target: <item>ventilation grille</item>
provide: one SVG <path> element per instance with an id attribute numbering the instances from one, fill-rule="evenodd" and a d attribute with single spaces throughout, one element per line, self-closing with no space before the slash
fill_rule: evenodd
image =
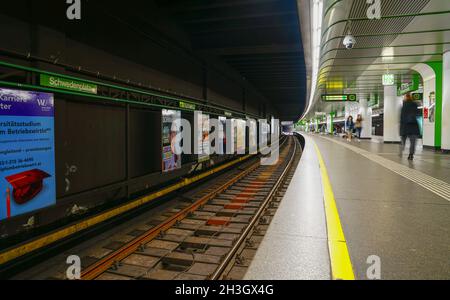
<path id="1" fill-rule="evenodd" d="M 404 17 L 388 19 L 372 20 L 367 19 L 367 10 L 369 6 L 365 0 L 354 0 L 349 14 L 349 18 L 365 18 L 364 20 L 358 21 L 354 21 L 347 25 L 342 34 L 344 37 L 348 32 L 350 28 L 352 35 L 375 35 L 366 37 L 357 37 L 357 47 L 381 47 L 377 48 L 364 50 L 340 51 L 336 52 L 336 58 L 353 58 L 356 56 L 380 56 L 383 50 L 382 46 L 389 46 L 397 37 L 397 35 L 382 35 L 384 34 L 402 32 L 415 17 Z M 416 14 L 423 10 L 431 0 L 382 0 L 382 16 L 403 15 Z M 352 60 L 334 60 L 333 64 L 343 65 L 348 63 L 351 64 Z M 327 70 L 336 71 L 343 70 L 343 67 L 332 68 Z M 348 75 L 357 77 L 363 70 Z M 342 38 L 339 47 L 343 50 Z M 359 66 L 355 69 L 364 69 L 364 66 Z M 374 57 L 371 63 L 377 59 Z"/>
<path id="2" fill-rule="evenodd" d="M 401 18 L 389 19 L 371 20 L 367 19 L 360 21 L 354 21 L 350 24 L 347 24 L 346 28 L 342 34 L 343 35 L 347 34 L 349 28 L 354 35 L 378 35 L 380 36 L 362 37 L 358 37 L 358 47 L 366 47 L 387 46 L 393 42 L 396 39 L 397 35 L 381 35 L 384 34 L 402 32 L 415 17 L 399 17 Z M 382 7 L 382 15 L 406 15 L 418 13 L 431 1 L 429 0 L 391 0 L 387 1 L 381 1 Z M 351 9 L 350 18 L 367 18 L 367 12 L 368 6 L 365 0 L 355 0 Z M 349 57 L 350 53 L 346 52 L 340 51 L 336 57 Z M 377 52 L 381 53 L 382 49 Z M 343 47 L 342 42 L 340 47 Z"/>

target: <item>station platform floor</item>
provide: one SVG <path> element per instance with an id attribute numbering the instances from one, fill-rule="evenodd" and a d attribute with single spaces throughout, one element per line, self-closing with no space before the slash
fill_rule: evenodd
<path id="1" fill-rule="evenodd" d="M 378 278 L 383 279 L 450 279 L 450 155 L 441 154 L 418 147 L 414 162 L 407 161 L 407 149 L 403 157 L 399 156 L 399 145 L 385 144 L 376 139 L 348 142 L 342 138 L 318 135 L 302 134 L 305 138 L 305 145 L 302 157 L 284 197 L 246 275 L 246 279 L 366 279 Z"/>

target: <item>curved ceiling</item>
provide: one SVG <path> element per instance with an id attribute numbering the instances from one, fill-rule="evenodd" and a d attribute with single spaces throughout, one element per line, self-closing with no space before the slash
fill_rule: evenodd
<path id="1" fill-rule="evenodd" d="M 395 75 L 397 80 L 407 79 L 417 72 L 412 69 L 418 63 L 442 60 L 442 55 L 445 46 L 450 45 L 450 23 L 448 19 L 450 15 L 450 1 L 434 0 L 408 0 L 406 6 L 404 0 L 397 0 L 381 1 L 381 19 L 368 19 L 367 12 L 369 6 L 365 0 L 329 0 L 325 2 L 318 83 L 315 98 L 315 106 L 311 113 L 318 111 L 327 111 L 328 106 L 319 100 L 321 94 L 326 93 L 332 94 L 351 93 L 357 93 L 359 98 L 367 97 L 369 93 L 383 93 L 382 74 L 388 72 Z M 345 36 L 350 31 L 356 39 L 356 46 L 351 50 L 346 50 L 342 43 Z"/>
<path id="2" fill-rule="evenodd" d="M 297 5 L 297 0 L 216 0 L 210 1 L 188 0 L 178 0 L 170 1 L 160 0 L 157 5 L 165 10 L 189 35 L 194 49 L 202 53 L 215 56 L 226 62 L 261 92 L 274 106 L 283 120 L 297 120 L 304 111 L 306 98 L 306 72 Z"/>

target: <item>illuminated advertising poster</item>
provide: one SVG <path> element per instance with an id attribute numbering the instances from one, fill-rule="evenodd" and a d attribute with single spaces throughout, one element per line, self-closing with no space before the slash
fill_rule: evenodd
<path id="1" fill-rule="evenodd" d="M 53 94 L 37 92 L 13 90 L 0 88 L 0 220 L 31 212 L 55 204 L 56 202 L 54 149 L 54 101 Z"/>
<path id="2" fill-rule="evenodd" d="M 198 116 L 202 116 L 198 118 L 197 119 L 197 123 L 198 121 L 197 127 L 201 132 L 198 136 L 198 147 L 199 151 L 198 158 L 198 162 L 202 162 L 209 159 L 209 115 L 207 115 L 199 113 Z"/>
<path id="3" fill-rule="evenodd" d="M 175 139 L 178 132 L 179 127 L 177 125 L 181 118 L 181 112 L 173 110 L 167 110 L 163 109 L 162 112 L 162 171 L 166 172 L 181 168 L 181 158 L 179 154 L 175 154 Z"/>
<path id="4" fill-rule="evenodd" d="M 236 128 L 237 126 L 236 134 L 237 141 L 236 139 L 236 149 L 237 153 L 242 154 L 246 153 L 245 152 L 246 143 L 246 134 L 245 130 L 246 122 L 243 120 L 237 119 L 236 122 Z"/>
<path id="5" fill-rule="evenodd" d="M 217 154 L 222 154 L 226 153 L 226 136 L 225 132 L 226 124 L 226 117 L 219 116 L 218 119 L 219 123 L 218 140 L 218 145 L 219 153 Z"/>
<path id="6" fill-rule="evenodd" d="M 252 150 L 257 148 L 257 134 L 256 136 L 257 131 L 256 126 L 257 126 L 256 121 L 252 120 L 249 120 L 250 125 L 249 128 L 249 150 Z"/>
<path id="7" fill-rule="evenodd" d="M 260 145 L 265 146 L 267 145 L 268 141 L 269 128 L 269 124 L 265 123 L 262 123 L 261 126 L 261 131 L 260 136 L 261 138 Z"/>
<path id="8" fill-rule="evenodd" d="M 237 135 L 238 137 L 237 129 L 238 125 L 237 123 L 237 119 L 232 119 L 232 123 L 233 137 L 234 149 L 234 153 L 238 152 L 237 151 Z"/>

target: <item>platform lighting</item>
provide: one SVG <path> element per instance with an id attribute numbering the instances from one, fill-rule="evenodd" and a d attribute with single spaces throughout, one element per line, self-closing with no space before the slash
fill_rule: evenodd
<path id="1" fill-rule="evenodd" d="M 311 90 L 310 97 L 307 109 L 304 115 L 307 115 L 311 108 L 315 94 L 318 74 L 319 62 L 320 58 L 322 27 L 323 4 L 323 0 L 313 0 L 312 21 L 312 67 Z"/>
<path id="2" fill-rule="evenodd" d="M 394 56 L 395 52 L 394 51 L 394 47 L 384 47 L 382 51 L 382 61 L 385 62 L 390 62 L 394 60 Z"/>

